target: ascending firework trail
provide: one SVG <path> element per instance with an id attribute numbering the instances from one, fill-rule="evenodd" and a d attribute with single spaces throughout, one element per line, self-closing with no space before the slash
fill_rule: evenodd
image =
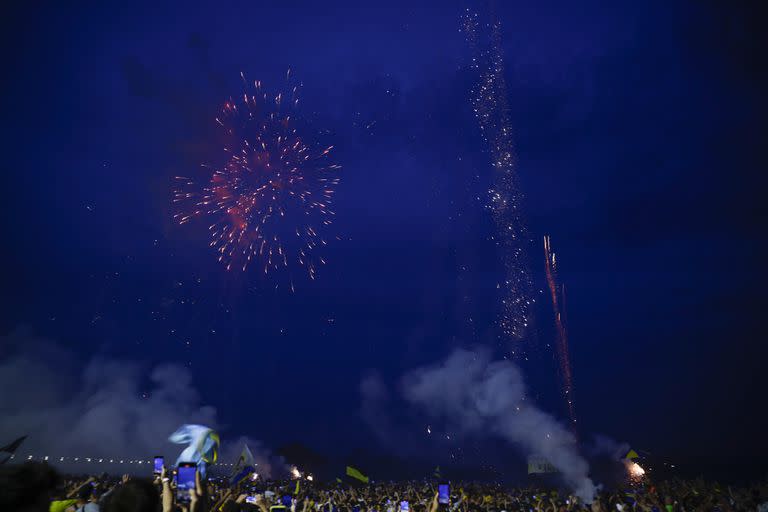
<path id="1" fill-rule="evenodd" d="M 532 291 L 532 281 L 527 259 L 528 236 L 522 213 L 522 195 L 515 166 L 511 124 L 508 110 L 507 91 L 504 74 L 500 27 L 498 20 L 485 27 L 490 28 L 490 43 L 487 48 L 480 48 L 478 15 L 468 10 L 462 18 L 462 28 L 473 53 L 472 67 L 478 74 L 476 83 L 471 92 L 471 104 L 494 169 L 493 185 L 489 192 L 489 205 L 496 228 L 495 242 L 501 250 L 505 272 L 505 281 L 497 286 L 501 292 L 502 310 L 499 321 L 503 335 L 516 341 L 524 338 L 528 330 L 533 302 Z"/>
<path id="2" fill-rule="evenodd" d="M 544 236 L 545 268 L 547 281 L 550 292 L 554 310 L 557 341 L 556 346 L 556 352 L 559 364 L 563 393 L 568 409 L 572 430 L 576 432 L 576 419 L 573 389 L 573 384 L 568 343 L 568 334 L 565 322 L 565 287 L 558 282 L 556 254 L 552 250 L 549 236 Z M 561 299 L 563 304 L 561 307 Z"/>

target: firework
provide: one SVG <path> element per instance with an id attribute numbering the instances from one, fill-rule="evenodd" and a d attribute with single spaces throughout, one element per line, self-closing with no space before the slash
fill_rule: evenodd
<path id="1" fill-rule="evenodd" d="M 505 281 L 497 286 L 502 294 L 502 312 L 499 322 L 504 335 L 514 340 L 521 340 L 528 330 L 532 303 L 532 282 L 527 262 L 527 232 L 522 213 L 522 200 L 515 163 L 511 124 L 507 100 L 507 88 L 505 84 L 500 24 L 497 20 L 485 26 L 490 29 L 490 43 L 487 49 L 482 49 L 479 40 L 479 28 L 478 15 L 468 10 L 462 18 L 462 28 L 473 54 L 471 67 L 477 74 L 477 81 L 471 92 L 470 102 L 483 139 L 487 147 L 494 173 L 493 185 L 489 191 L 489 207 L 497 232 L 495 242 L 501 250 L 505 272 Z"/>
<path id="2" fill-rule="evenodd" d="M 326 263 L 316 252 L 327 243 L 323 234 L 332 223 L 334 213 L 331 206 L 340 167 L 331 160 L 332 146 L 320 146 L 304 139 L 297 128 L 295 113 L 299 102 L 299 85 L 291 86 L 290 69 L 287 75 L 288 91 L 269 94 L 263 90 L 260 80 L 249 84 L 242 75 L 244 91 L 241 96 L 227 100 L 215 121 L 224 132 L 223 165 L 202 165 L 206 171 L 204 181 L 177 176 L 179 183 L 172 200 L 181 208 L 173 217 L 181 225 L 198 218 L 207 220 L 211 246 L 218 254 L 218 259 L 229 270 L 233 268 L 245 271 L 255 263 L 265 275 L 282 269 L 287 271 L 293 289 L 290 269 L 296 264 L 305 268 L 311 279 L 315 278 L 318 265 Z"/>
<path id="3" fill-rule="evenodd" d="M 624 463 L 628 478 L 629 482 L 635 484 L 640 483 L 643 479 L 646 473 L 644 469 L 637 463 L 629 460 L 625 460 Z"/>
<path id="4" fill-rule="evenodd" d="M 568 344 L 568 335 L 564 315 L 565 287 L 558 282 L 556 254 L 552 251 L 550 237 L 544 235 L 545 270 L 554 310 L 557 340 L 556 347 L 556 352 L 559 363 L 564 398 L 567 404 L 572 427 L 575 431 L 576 417 L 573 390 L 573 385 Z M 563 303 L 561 307 L 561 298 Z"/>

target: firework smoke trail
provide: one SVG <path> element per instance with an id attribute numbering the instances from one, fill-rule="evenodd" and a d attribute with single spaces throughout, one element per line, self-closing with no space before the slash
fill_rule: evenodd
<path id="1" fill-rule="evenodd" d="M 236 268 L 245 271 L 255 260 L 265 275 L 283 268 L 287 271 L 291 289 L 294 289 L 290 268 L 293 263 L 303 266 L 311 279 L 315 279 L 317 266 L 326 262 L 323 258 L 315 255 L 317 249 L 328 244 L 322 234 L 332 223 L 332 198 L 339 179 L 337 175 L 340 166 L 331 161 L 330 153 L 333 147 L 321 147 L 305 141 L 298 132 L 293 114 L 298 105 L 298 85 L 290 87 L 290 69 L 287 74 L 288 93 L 280 92 L 273 96 L 263 92 L 260 80 L 249 84 L 241 72 L 244 89 L 242 96 L 226 101 L 215 121 L 224 130 L 226 163 L 218 167 L 203 165 L 207 170 L 204 184 L 186 177 L 177 177 L 181 185 L 174 191 L 173 202 L 181 206 L 174 218 L 181 225 L 197 218 L 206 218 L 209 224 L 210 244 L 218 253 L 218 259 L 229 269 Z"/>
<path id="2" fill-rule="evenodd" d="M 545 235 L 544 240 L 545 268 L 547 281 L 553 305 L 557 335 L 556 350 L 560 368 L 564 398 L 567 404 L 572 428 L 575 433 L 576 425 L 576 420 L 572 376 L 568 344 L 568 336 L 564 316 L 564 303 L 562 309 L 560 303 L 560 297 L 565 301 L 565 288 L 558 283 L 556 254 L 552 251 L 550 237 Z"/>
<path id="3" fill-rule="evenodd" d="M 488 205 L 497 230 L 496 243 L 501 249 L 505 271 L 505 282 L 497 284 L 500 290 L 503 286 L 502 299 L 503 309 L 500 320 L 500 326 L 504 335 L 514 340 L 522 340 L 529 327 L 532 304 L 535 300 L 532 296 L 532 281 L 528 267 L 526 246 L 528 241 L 527 232 L 522 214 L 522 199 L 515 164 L 511 125 L 507 100 L 507 88 L 505 84 L 500 24 L 496 19 L 490 23 L 490 46 L 484 51 L 480 45 L 478 15 L 468 9 L 461 21 L 461 26 L 473 54 L 472 67 L 478 73 L 478 79 L 471 93 L 471 104 L 484 141 L 487 145 L 494 170 L 493 186 L 489 191 L 490 201 Z"/>

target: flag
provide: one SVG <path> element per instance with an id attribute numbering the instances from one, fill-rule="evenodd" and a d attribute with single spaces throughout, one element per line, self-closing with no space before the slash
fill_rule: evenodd
<path id="1" fill-rule="evenodd" d="M 367 484 L 369 482 L 369 478 L 361 473 L 358 469 L 347 465 L 346 470 L 346 475 L 356 479 L 362 482 Z"/>
<path id="2" fill-rule="evenodd" d="M 436 479 L 441 480 L 442 478 L 441 470 L 439 464 L 435 469 L 433 475 Z"/>
<path id="3" fill-rule="evenodd" d="M 245 478 L 249 474 L 254 472 L 256 464 L 253 456 L 246 443 L 243 448 L 243 449 L 230 477 L 230 485 L 235 485 Z"/>
<path id="4" fill-rule="evenodd" d="M 3 464 L 8 461 L 18 448 L 24 441 L 28 436 L 24 435 L 5 446 L 0 449 L 0 455 L 8 455 L 0 461 L 0 464 Z"/>
<path id="5" fill-rule="evenodd" d="M 640 458 L 638 454 L 635 450 L 631 449 L 621 458 L 629 460 Z"/>
<path id="6" fill-rule="evenodd" d="M 338 484 L 342 484 L 343 483 L 341 478 L 338 478 L 337 476 L 336 481 Z"/>
<path id="7" fill-rule="evenodd" d="M 188 443 L 188 446 L 182 451 L 177 460 L 176 465 L 182 462 L 193 462 L 197 464 L 198 469 L 203 477 L 206 475 L 206 465 L 216 463 L 220 441 L 217 433 L 208 427 L 201 425 L 196 425 L 184 424 L 168 438 L 170 441 L 177 444 L 183 444 Z"/>

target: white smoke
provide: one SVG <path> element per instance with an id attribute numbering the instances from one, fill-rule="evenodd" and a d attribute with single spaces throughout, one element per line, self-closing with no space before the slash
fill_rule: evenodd
<path id="1" fill-rule="evenodd" d="M 403 433 L 398 430 L 387 414 L 387 408 L 390 404 L 390 397 L 387 388 L 379 374 L 372 372 L 362 378 L 360 386 L 360 393 L 362 401 L 361 416 L 381 443 L 389 449 L 396 449 L 402 445 Z"/>
<path id="2" fill-rule="evenodd" d="M 482 350 L 475 352 L 457 349 L 443 362 L 411 371 L 403 378 L 402 385 L 406 399 L 424 410 L 432 416 L 449 423 L 452 428 L 467 434 L 483 435 L 494 434 L 517 446 L 528 454 L 544 456 L 561 474 L 566 484 L 572 489 L 573 493 L 587 503 L 592 503 L 595 493 L 595 487 L 588 475 L 588 462 L 578 454 L 575 437 L 551 416 L 537 408 L 525 398 L 525 386 L 520 369 L 509 361 L 492 361 L 489 353 Z"/>
<path id="3" fill-rule="evenodd" d="M 49 456 L 51 463 L 57 464 L 60 457 L 92 458 L 92 465 L 74 464 L 59 464 L 63 469 L 87 472 L 109 470 L 119 470 L 123 472 L 147 472 L 143 467 L 94 466 L 98 459 L 150 459 L 157 454 L 163 454 L 172 463 L 184 447 L 170 443 L 167 437 L 184 423 L 203 424 L 215 429 L 220 427 L 215 408 L 201 404 L 201 398 L 193 385 L 190 372 L 182 366 L 173 364 L 159 365 L 147 372 L 136 362 L 96 357 L 86 361 L 77 361 L 74 354 L 54 342 L 31 335 L 22 329 L 0 339 L 4 354 L 0 366 L 0 446 L 24 434 L 29 436 L 17 452 L 18 456 Z M 272 455 L 256 441 L 248 440 L 250 449 L 268 472 Z M 222 455 L 227 456 L 242 449 L 242 439 L 233 444 L 222 439 Z"/>
<path id="4" fill-rule="evenodd" d="M 226 442 L 222 441 L 221 457 L 221 461 L 233 463 L 237 461 L 241 454 L 244 446 L 247 445 L 253 456 L 256 467 L 256 473 L 265 478 L 276 477 L 286 473 L 289 467 L 283 457 L 274 454 L 258 440 L 246 436 L 242 436 L 236 439 Z"/>
<path id="5" fill-rule="evenodd" d="M 597 434 L 593 436 L 591 444 L 587 448 L 590 455 L 597 457 L 607 457 L 613 460 L 620 460 L 630 450 L 630 445 L 626 442 L 618 441 L 608 436 L 601 434 Z"/>

